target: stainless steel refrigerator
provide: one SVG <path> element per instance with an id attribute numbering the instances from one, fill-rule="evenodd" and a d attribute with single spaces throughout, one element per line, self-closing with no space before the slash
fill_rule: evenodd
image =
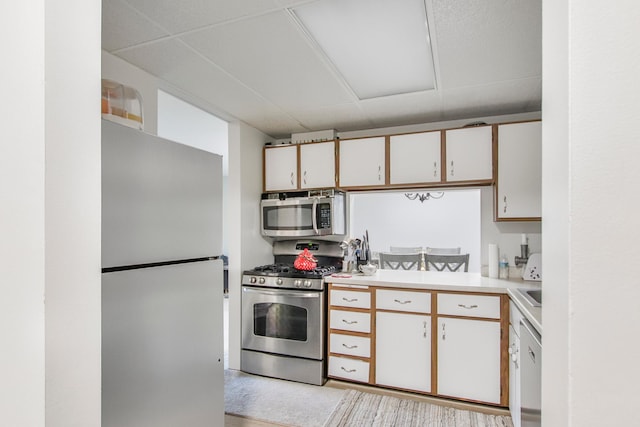
<path id="1" fill-rule="evenodd" d="M 222 169 L 220 156 L 170 141 L 104 120 L 102 124 L 102 426 L 224 426 L 223 331 L 223 263 L 221 259 L 222 213 Z"/>

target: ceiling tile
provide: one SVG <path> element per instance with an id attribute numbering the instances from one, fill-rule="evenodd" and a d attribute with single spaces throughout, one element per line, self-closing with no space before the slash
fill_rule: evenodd
<path id="1" fill-rule="evenodd" d="M 164 28 L 174 34 L 195 29 L 229 20 L 262 13 L 279 7 L 277 0 L 155 0 L 125 0 L 151 19 L 157 22 Z"/>
<path id="2" fill-rule="evenodd" d="M 541 0 L 498 1 L 476 0 L 431 0 L 433 5 L 437 51 L 441 89 L 473 85 L 537 76 L 541 76 Z"/>
<path id="3" fill-rule="evenodd" d="M 102 48 L 108 51 L 111 51 L 149 41 L 168 35 L 168 33 L 137 12 L 121 0 L 103 0 L 102 5 Z"/>
<path id="4" fill-rule="evenodd" d="M 307 128 L 311 131 L 334 129 L 340 132 L 349 130 L 370 128 L 372 124 L 365 115 L 362 110 L 356 103 L 349 103 L 347 104 L 335 105 L 328 107 L 315 108 L 304 110 L 299 109 L 294 111 L 289 111 L 290 115 L 294 117 Z"/>
<path id="5" fill-rule="evenodd" d="M 515 81 L 503 82 L 475 87 L 467 87 L 443 91 L 443 109 L 445 113 L 445 120 L 504 114 L 509 114 L 536 111 L 535 106 L 541 101 L 541 78 L 531 78 Z"/>
<path id="6" fill-rule="evenodd" d="M 423 92 L 413 93 L 374 99 L 361 102 L 361 105 L 368 118 L 374 122 L 376 127 L 383 127 L 396 125 L 403 125 L 421 123 L 440 120 L 442 104 L 440 94 L 436 91 L 425 91 Z"/>
<path id="7" fill-rule="evenodd" d="M 225 74 L 179 41 L 172 39 L 121 52 L 118 56 L 130 63 L 174 85 L 180 89 L 192 94 L 242 120 L 266 133 L 289 128 L 293 129 L 304 130 L 299 123 L 278 108 Z"/>
<path id="8" fill-rule="evenodd" d="M 256 18 L 239 21 L 186 35 L 180 38 L 215 63 L 263 96 L 284 109 L 319 107 L 349 102 L 353 100 L 347 91 L 330 71 L 328 67 L 310 47 L 307 41 L 285 12 L 275 12 Z"/>

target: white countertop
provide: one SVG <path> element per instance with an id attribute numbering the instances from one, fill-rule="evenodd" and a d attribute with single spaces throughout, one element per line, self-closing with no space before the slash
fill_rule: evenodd
<path id="1" fill-rule="evenodd" d="M 478 273 L 460 273 L 424 271 L 410 271 L 379 269 L 374 275 L 368 276 L 358 273 L 338 273 L 325 277 L 325 282 L 347 285 L 386 287 L 395 287 L 450 291 L 501 293 L 506 292 L 538 332 L 542 335 L 541 307 L 533 307 L 515 290 L 518 288 L 541 289 L 541 282 L 524 281 L 520 278 L 508 279 L 494 279 L 482 276 Z"/>

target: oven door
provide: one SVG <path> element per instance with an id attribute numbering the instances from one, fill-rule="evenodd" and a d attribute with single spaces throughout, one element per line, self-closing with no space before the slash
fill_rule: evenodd
<path id="1" fill-rule="evenodd" d="M 324 309 L 324 291 L 314 291 L 275 289 L 246 286 L 242 286 L 242 348 L 244 349 L 319 360 L 323 360 L 324 346 L 324 326 L 325 322 Z"/>

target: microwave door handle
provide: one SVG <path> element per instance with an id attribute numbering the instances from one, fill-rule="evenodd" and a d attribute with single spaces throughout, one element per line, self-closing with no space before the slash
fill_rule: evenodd
<path id="1" fill-rule="evenodd" d="M 317 197 L 313 199 L 312 212 L 312 223 L 313 229 L 316 235 L 320 233 L 319 232 L 317 226 L 317 209 L 318 199 Z"/>

